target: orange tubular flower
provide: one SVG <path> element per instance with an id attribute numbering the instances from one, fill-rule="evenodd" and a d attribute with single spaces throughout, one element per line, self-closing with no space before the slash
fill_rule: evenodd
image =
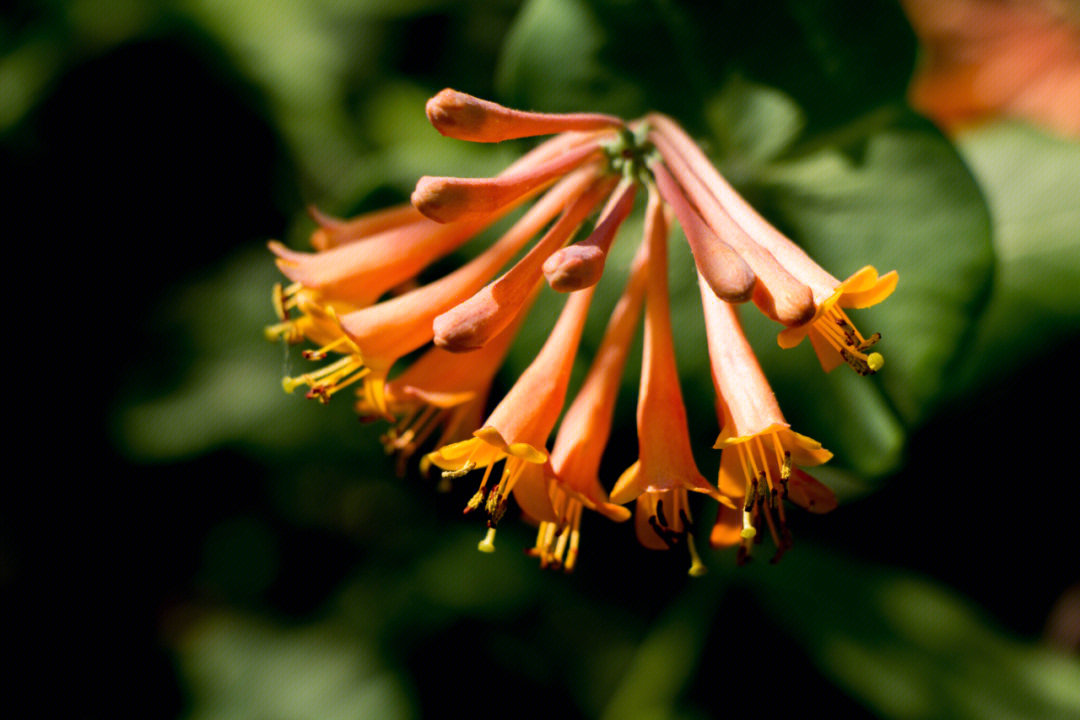
<path id="1" fill-rule="evenodd" d="M 650 186 L 645 222 L 648 265 L 645 331 L 642 375 L 637 412 L 639 460 L 623 473 L 610 494 L 613 503 L 621 504 L 637 499 L 636 528 L 640 543 L 652 549 L 668 549 L 684 538 L 692 559 L 691 574 L 696 575 L 705 571 L 697 554 L 689 528 L 690 520 L 687 490 L 706 493 L 721 501 L 735 505 L 707 482 L 697 469 L 690 445 L 688 423 L 680 389 L 672 339 L 668 293 L 666 250 L 668 226 L 659 194 Z"/>
<path id="2" fill-rule="evenodd" d="M 459 477 L 477 468 L 486 468 L 480 487 L 467 506 L 466 513 L 483 503 L 494 462 L 506 459 L 500 481 L 488 494 L 486 508 L 489 515 L 489 533 L 480 549 L 492 550 L 493 530 L 505 510 L 507 497 L 511 491 L 524 511 L 536 520 L 553 522 L 558 519 L 551 505 L 544 468 L 548 460 L 546 444 L 563 406 L 572 367 L 594 289 L 590 288 L 570 295 L 550 336 L 534 360 L 472 438 L 443 447 L 427 455 L 427 460 L 443 470 L 446 477 Z"/>
<path id="3" fill-rule="evenodd" d="M 425 110 L 430 123 L 444 136 L 476 142 L 499 142 L 505 140 L 574 131 L 589 131 L 623 126 L 623 120 L 613 116 L 593 113 L 552 114 L 517 111 L 446 87 L 428 101 Z"/>
<path id="4" fill-rule="evenodd" d="M 743 509 L 722 506 L 709 540 L 716 548 L 742 542 L 739 554 L 740 563 L 748 558 L 752 542 L 763 517 L 777 547 L 776 561 L 791 544 L 782 500 L 789 498 L 814 512 L 828 512 L 837 504 L 831 490 L 791 465 L 812 466 L 825 462 L 833 456 L 816 441 L 790 430 L 780 410 L 775 397 L 743 333 L 734 307 L 716 299 L 700 281 L 712 372 L 722 430 L 714 446 L 722 451 L 718 485 L 721 492 L 737 500 Z"/>
<path id="5" fill-rule="evenodd" d="M 619 522 L 630 518 L 629 510 L 610 502 L 598 478 L 599 465 L 610 433 L 615 403 L 623 370 L 640 317 L 644 296 L 648 267 L 644 244 L 635 259 L 627 285 L 611 316 L 603 339 L 583 384 L 561 423 L 551 456 L 552 479 L 551 500 L 558 517 L 555 522 L 541 522 L 533 554 L 539 557 L 542 567 L 555 566 L 571 572 L 576 561 L 579 539 L 579 527 L 583 506 Z"/>
<path id="6" fill-rule="evenodd" d="M 279 319 L 265 334 L 288 343 L 313 342 L 303 358 L 327 363 L 282 383 L 288 392 L 306 384 L 309 397 L 324 401 L 348 386 L 356 390 L 355 410 L 364 418 L 383 418 L 393 423 L 381 438 L 388 452 L 397 454 L 398 470 L 428 442 L 420 469 L 440 468 L 443 486 L 477 468 L 484 473 L 464 512 L 485 506 L 488 530 L 479 550 L 493 552 L 495 530 L 513 494 L 525 517 L 540 524 L 532 553 L 544 567 L 574 568 L 585 509 L 622 522 L 631 516 L 623 504 L 636 499 L 635 526 L 639 541 L 650 549 L 688 548 L 691 576 L 706 572 L 691 534 L 690 491 L 709 495 L 722 505 L 710 538 L 713 546 L 740 545 L 738 560 L 744 562 L 766 526 L 777 544 L 777 558 L 790 546 L 782 499 L 822 513 L 836 505 L 831 491 L 795 467 L 817 465 L 832 456 L 820 444 L 789 429 L 728 302 L 752 301 L 763 313 L 787 327 L 778 335 L 781 346 L 794 346 L 807 335 L 827 371 L 844 360 L 863 375 L 881 368 L 881 356 L 868 350 L 879 337 L 859 335 L 843 310 L 877 304 L 893 291 L 897 277 L 867 267 L 840 283 L 754 211 L 719 174 L 681 128 L 662 114 L 630 122 L 597 113 L 552 114 L 517 111 L 448 88 L 427 102 L 427 116 L 442 135 L 482 143 L 558 132 L 493 178 L 421 177 L 408 204 L 342 221 L 314 210 L 313 254 L 270 244 L 289 286 L 276 285 L 272 300 Z M 721 423 L 718 488 L 702 477 L 694 461 L 674 351 L 668 292 L 667 241 L 669 225 L 676 216 L 686 235 L 698 270 Z M 639 185 L 648 189 L 643 240 L 587 376 L 561 422 L 550 457 L 546 446 L 560 418 L 589 308 L 619 229 L 631 213 Z M 638 458 L 607 495 L 598 475 L 626 360 L 643 313 L 645 330 L 637 409 Z M 491 384 L 533 302 L 547 287 L 567 295 L 561 314 L 535 359 L 484 419 Z M 420 286 L 419 273 L 524 202 L 536 199 L 486 251 L 451 272 Z M 573 243 L 578 230 L 598 208 L 603 208 L 588 235 Z"/>
<path id="7" fill-rule="evenodd" d="M 865 267 L 842 283 L 818 265 L 799 247 L 758 214 L 715 169 L 701 151 L 677 124 L 665 116 L 654 114 L 648 120 L 656 127 L 660 146 L 670 150 L 664 157 L 678 167 L 705 207 L 717 204 L 735 224 L 782 267 L 786 274 L 812 291 L 814 311 L 809 323 L 790 327 L 779 334 L 778 341 L 783 348 L 794 347 L 808 334 L 824 370 L 829 372 L 842 362 L 846 362 L 862 376 L 881 370 L 885 359 L 879 354 L 865 352 L 881 338 L 878 333 L 864 339 L 842 309 L 868 307 L 884 300 L 895 288 L 898 278 L 894 270 L 880 277 L 873 267 Z M 772 318 L 784 321 L 777 306 L 772 312 L 768 306 L 782 296 L 779 285 L 769 291 L 770 299 L 757 302 Z M 749 263 L 753 257 L 761 270 L 771 263 L 759 252 L 743 254 Z M 704 196 L 691 175 L 706 187 L 713 200 Z M 782 276 L 789 292 L 801 292 Z M 725 232 L 723 227 L 713 227 L 718 232 Z M 790 319 L 795 319 L 800 315 L 796 311 Z M 724 237 L 736 237 L 736 233 Z"/>

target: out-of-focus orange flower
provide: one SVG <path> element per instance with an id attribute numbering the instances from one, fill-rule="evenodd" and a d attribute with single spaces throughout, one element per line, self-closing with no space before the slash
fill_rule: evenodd
<path id="1" fill-rule="evenodd" d="M 1020 118 L 1067 136 L 1080 139 L 1080 4 L 1066 0 L 903 0 L 902 4 L 921 43 L 924 52 L 908 91 L 911 104 L 951 133 L 977 121 L 996 116 Z"/>
<path id="2" fill-rule="evenodd" d="M 279 322 L 266 329 L 270 338 L 315 344 L 303 357 L 325 365 L 283 381 L 287 390 L 308 385 L 308 396 L 325 402 L 347 386 L 355 388 L 357 413 L 394 422 L 382 442 L 404 462 L 434 438 L 420 465 L 425 472 L 434 464 L 447 482 L 479 469 L 484 472 L 465 512 L 484 506 L 490 520 L 480 550 L 494 551 L 494 532 L 511 496 L 539 529 L 533 552 L 545 567 L 574 568 L 584 509 L 621 522 L 631 514 L 621 505 L 636 499 L 636 535 L 647 548 L 687 547 L 694 576 L 706 569 L 694 546 L 690 490 L 721 503 L 720 520 L 710 536 L 715 546 L 743 542 L 743 557 L 758 526 L 768 525 L 782 551 L 788 544 L 780 495 L 821 511 L 834 504 L 830 491 L 790 464 L 814 465 L 830 457 L 817 443 L 789 430 L 728 303 L 752 301 L 770 318 L 781 323 L 780 343 L 789 347 L 808 335 L 827 370 L 844 360 L 864 375 L 881 367 L 880 355 L 865 352 L 878 336 L 860 336 L 840 308 L 868 306 L 884 299 L 896 284 L 895 272 L 881 277 L 869 267 L 841 283 L 756 213 L 718 173 L 694 142 L 669 118 L 656 114 L 631 122 L 592 112 L 562 115 L 516 111 L 448 89 L 428 101 L 427 115 L 442 135 L 484 143 L 558 132 L 494 178 L 425 177 L 419 181 L 409 204 L 346 221 L 311 212 L 319 226 L 312 238 L 313 254 L 270 244 L 291 284 L 273 292 Z M 719 489 L 701 475 L 693 457 L 672 339 L 666 245 L 671 217 L 677 218 L 690 245 L 705 301 L 710 350 L 723 426 Z M 587 377 L 562 421 L 550 456 L 547 444 L 559 421 L 589 308 L 620 227 L 632 211 L 639 186 L 648 189 L 644 240 Z M 639 458 L 620 478 L 608 497 L 599 475 L 623 368 L 645 305 L 645 337 L 637 415 Z M 493 378 L 544 283 L 569 298 L 537 357 L 481 423 Z M 462 267 L 423 285 L 416 282 L 419 272 L 533 197 L 534 202 L 493 245 Z M 602 207 L 590 231 L 574 243 L 577 232 Z M 427 348 L 402 370 L 402 360 Z"/>

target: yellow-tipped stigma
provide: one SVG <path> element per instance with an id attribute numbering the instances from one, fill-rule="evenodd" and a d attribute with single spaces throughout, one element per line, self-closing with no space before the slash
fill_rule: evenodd
<path id="1" fill-rule="evenodd" d="M 495 552 L 494 538 L 497 529 L 493 527 L 489 527 L 483 540 L 478 543 L 478 550 L 485 553 L 491 553 Z"/>
<path id="2" fill-rule="evenodd" d="M 691 559 L 691 566 L 688 571 L 688 575 L 692 577 L 700 577 L 707 574 L 707 568 L 702 561 L 697 551 L 693 536 L 694 534 L 687 532 L 687 546 Z"/>
<path id="3" fill-rule="evenodd" d="M 875 333 L 868 338 L 862 336 L 843 310 L 836 304 L 826 310 L 813 324 L 814 328 L 827 343 L 839 352 L 844 361 L 860 375 L 874 374 L 884 366 L 884 357 L 879 353 L 865 354 L 865 351 L 878 342 L 881 337 L 880 333 Z"/>

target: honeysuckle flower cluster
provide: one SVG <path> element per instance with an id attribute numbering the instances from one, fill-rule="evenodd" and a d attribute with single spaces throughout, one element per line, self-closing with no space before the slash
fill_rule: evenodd
<path id="1" fill-rule="evenodd" d="M 649 549 L 687 548 L 693 576 L 705 572 L 693 536 L 689 492 L 707 495 L 720 504 L 709 542 L 716 547 L 736 545 L 742 563 L 766 534 L 771 535 L 777 559 L 791 544 L 783 500 L 823 513 L 837 504 L 831 491 L 802 470 L 832 457 L 818 442 L 791 430 L 742 331 L 734 305 L 749 301 L 782 326 L 777 341 L 790 348 L 808 337 L 826 372 L 845 362 L 862 376 L 880 370 L 884 359 L 871 349 L 880 336 L 860 334 L 844 311 L 878 303 L 893 291 L 898 277 L 867 267 L 840 282 L 758 214 L 721 176 L 690 137 L 670 118 L 654 113 L 632 123 L 604 114 L 549 114 L 515 111 L 447 88 L 427 102 L 427 117 L 444 136 L 481 143 L 553 134 L 494 178 L 422 177 L 408 204 L 345 221 L 315 213 L 314 253 L 269 244 L 290 284 L 273 291 L 279 322 L 267 328 L 268 338 L 315 345 L 302 355 L 317 364 L 308 372 L 282 380 L 287 392 L 306 386 L 306 396 L 324 402 L 350 388 L 359 415 L 391 422 L 381 441 L 404 464 L 423 447 L 421 470 L 441 472 L 442 483 L 474 474 L 480 478 L 464 512 L 484 511 L 488 530 L 478 548 L 493 552 L 495 529 L 512 499 L 539 528 L 533 553 L 544 567 L 574 568 L 585 509 L 622 522 L 634 512 L 637 537 Z M 691 248 L 701 293 L 720 428 L 718 482 L 706 480 L 694 460 L 673 345 L 668 293 L 667 243 L 676 218 Z M 583 383 L 563 413 L 584 325 L 613 242 L 639 195 L 645 195 L 644 232 L 626 283 Z M 644 343 L 637 411 L 639 457 L 607 491 L 598 474 L 623 370 L 643 315 Z M 564 293 L 566 300 L 542 348 L 503 398 L 485 415 L 493 380 L 539 292 Z M 488 249 L 453 272 L 422 285 L 415 280 L 421 271 L 523 204 L 536 199 Z M 582 226 L 589 234 L 574 243 Z"/>

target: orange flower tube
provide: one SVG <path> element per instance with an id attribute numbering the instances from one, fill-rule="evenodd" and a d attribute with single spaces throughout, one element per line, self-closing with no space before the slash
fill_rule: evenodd
<path id="1" fill-rule="evenodd" d="M 562 154 L 535 166 L 490 178 L 421 177 L 411 197 L 412 204 L 424 215 L 439 223 L 446 223 L 476 215 L 485 215 L 494 213 L 530 192 L 540 188 L 591 160 L 597 160 L 601 157 L 600 142 L 594 141 L 571 149 Z"/>
<path id="2" fill-rule="evenodd" d="M 500 142 L 504 140 L 559 133 L 567 131 L 587 131 L 623 126 L 623 121 L 615 116 L 593 113 L 553 114 L 515 110 L 446 87 L 428 101 L 425 108 L 428 119 L 438 132 L 444 136 L 475 142 Z"/>
<path id="3" fill-rule="evenodd" d="M 624 179 L 613 193 L 593 232 L 584 240 L 557 251 L 547 258 L 542 268 L 549 285 L 556 291 L 568 292 L 585 288 L 596 284 L 602 275 L 610 246 L 621 225 L 632 210 L 636 188 L 635 182 Z"/>
<path id="4" fill-rule="evenodd" d="M 537 520 L 555 522 L 557 518 L 551 504 L 543 466 L 548 462 L 546 443 L 562 409 L 576 353 L 594 290 L 590 288 L 570 295 L 553 330 L 534 360 L 472 438 L 440 448 L 426 456 L 427 461 L 442 469 L 445 477 L 459 477 L 477 468 L 486 468 L 479 489 L 467 506 L 466 512 L 480 506 L 487 494 L 486 508 L 490 517 L 489 524 L 493 529 L 505 510 L 506 500 L 511 491 L 524 512 Z M 487 489 L 493 464 L 506 459 L 499 483 L 488 493 Z M 491 534 L 481 549 L 490 550 Z"/>
<path id="5" fill-rule="evenodd" d="M 637 498 L 636 525 L 639 540 L 647 547 L 654 549 L 668 549 L 685 538 L 692 559 L 691 574 L 704 573 L 704 567 L 697 556 L 689 530 L 690 516 L 686 494 L 688 490 L 705 493 L 723 502 L 730 502 L 702 477 L 696 466 L 690 445 L 688 423 L 680 388 L 672 338 L 668 293 L 666 246 L 668 228 L 659 194 L 651 185 L 645 219 L 648 265 L 643 363 L 637 410 L 639 458 L 619 479 L 611 493 L 611 501 L 620 505 Z"/>
<path id="6" fill-rule="evenodd" d="M 741 329 L 735 308 L 719 300 L 699 281 L 706 325 L 709 353 L 722 430 L 714 446 L 722 450 L 718 484 L 721 493 L 738 501 L 743 510 L 722 506 L 710 538 L 712 544 L 719 547 L 742 542 L 739 557 L 744 562 L 763 519 L 777 546 L 776 560 L 790 545 L 782 500 L 789 497 L 794 501 L 815 499 L 809 505 L 815 512 L 825 512 L 835 507 L 835 499 L 830 490 L 792 465 L 813 466 L 827 461 L 833 455 L 816 441 L 790 430 L 773 393 Z"/>
<path id="7" fill-rule="evenodd" d="M 660 193 L 673 209 L 691 248 L 698 271 L 705 277 L 710 287 L 717 296 L 732 302 L 743 302 L 752 296 L 756 282 L 756 277 L 748 265 L 731 246 L 719 238 L 703 220 L 696 210 L 686 199 L 682 191 L 663 164 L 658 162 L 651 167 Z"/>
<path id="8" fill-rule="evenodd" d="M 648 269 L 644 242 L 635 259 L 627 285 L 612 314 L 599 348 L 582 386 L 561 422 L 551 456 L 552 479 L 551 488 L 552 504 L 558 516 L 557 522 L 541 522 L 533 554 L 540 558 L 541 567 L 555 566 L 571 571 L 575 565 L 580 535 L 579 528 L 583 507 L 599 512 L 616 521 L 624 521 L 630 517 L 630 511 L 611 503 L 599 480 L 598 473 L 603 453 L 610 433 L 615 404 L 626 359 L 641 315 Z"/>

